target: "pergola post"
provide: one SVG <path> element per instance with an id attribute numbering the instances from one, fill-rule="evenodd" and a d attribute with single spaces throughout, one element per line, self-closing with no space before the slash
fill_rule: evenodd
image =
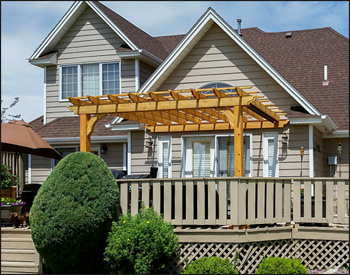
<path id="1" fill-rule="evenodd" d="M 90 141 L 91 134 L 92 133 L 88 134 L 88 123 L 90 119 L 90 115 L 88 114 L 84 114 L 80 115 L 80 151 L 85 152 L 90 152 L 91 150 L 91 139 Z"/>
<path id="2" fill-rule="evenodd" d="M 235 170 L 235 176 L 237 177 L 241 177 L 244 175 L 243 158 L 243 106 L 239 105 L 234 107 L 234 148 Z"/>

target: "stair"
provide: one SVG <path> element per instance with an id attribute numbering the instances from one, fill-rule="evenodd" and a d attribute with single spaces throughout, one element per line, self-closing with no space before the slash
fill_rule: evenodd
<path id="1" fill-rule="evenodd" d="M 31 229 L 25 228 L 1 227 L 1 274 L 36 274 L 40 273 L 39 256 L 35 249 L 34 244 L 31 237 L 30 230 Z"/>

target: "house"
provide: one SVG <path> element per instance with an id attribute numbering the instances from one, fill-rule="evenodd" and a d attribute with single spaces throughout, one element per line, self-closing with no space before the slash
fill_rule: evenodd
<path id="1" fill-rule="evenodd" d="M 44 68 L 44 115 L 30 123 L 35 130 L 64 155 L 79 149 L 80 135 L 79 117 L 66 107 L 72 105 L 74 98 L 90 96 L 87 104 L 78 99 L 77 104 L 98 106 L 100 98 L 109 94 L 142 93 L 165 91 L 181 91 L 194 89 L 205 99 L 214 87 L 222 93 L 237 93 L 236 88 L 224 89 L 228 87 L 240 87 L 244 93 L 255 95 L 264 110 L 269 110 L 286 122 L 277 126 L 246 127 L 243 132 L 243 176 L 254 177 L 347 177 L 349 169 L 349 40 L 331 28 L 266 33 L 258 28 L 234 29 L 210 7 L 185 35 L 152 37 L 98 1 L 75 2 L 69 10 L 28 60 L 31 64 Z M 102 157 L 110 168 L 125 170 L 130 174 L 148 173 L 150 165 L 159 167 L 158 174 L 159 178 L 182 177 L 223 177 L 235 175 L 235 146 L 234 131 L 229 127 L 223 130 L 188 131 L 184 128 L 171 126 L 181 124 L 178 117 L 159 115 L 156 125 L 149 123 L 152 119 L 135 115 L 116 116 L 94 113 L 97 123 L 91 134 L 91 151 Z M 32 155 L 28 160 L 28 182 L 42 183 L 56 163 Z M 200 110 L 185 113 L 185 123 L 207 123 L 219 118 L 229 122 L 229 116 Z M 244 112 L 242 119 L 248 121 L 261 119 L 258 113 Z M 161 129 L 158 125 L 169 126 Z"/>

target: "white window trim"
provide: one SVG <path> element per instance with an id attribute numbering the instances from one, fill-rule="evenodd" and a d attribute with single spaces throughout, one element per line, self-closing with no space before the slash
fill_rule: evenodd
<path id="1" fill-rule="evenodd" d="M 158 177 L 161 178 L 161 176 L 163 173 L 163 165 L 164 161 L 162 158 L 163 145 L 164 143 L 168 143 L 169 156 L 168 173 L 168 178 L 172 178 L 172 140 L 171 136 L 160 136 L 157 138 L 158 158 Z"/>
<path id="2" fill-rule="evenodd" d="M 78 70 L 78 92 L 77 97 L 81 97 L 82 95 L 82 70 L 81 66 L 83 65 L 87 65 L 98 64 L 99 66 L 99 95 L 102 95 L 102 89 L 103 85 L 102 80 L 102 65 L 111 64 L 119 64 L 119 90 L 121 94 L 122 92 L 121 69 L 121 60 L 119 61 L 115 61 L 103 62 L 97 63 L 99 62 L 88 63 L 60 65 L 59 68 L 59 102 L 67 102 L 70 100 L 66 99 L 62 99 L 62 68 L 65 67 L 70 67 L 77 66 Z"/>
<path id="3" fill-rule="evenodd" d="M 211 164 L 213 168 L 212 175 L 214 177 L 218 177 L 217 165 L 218 161 L 218 137 L 227 137 L 234 136 L 234 134 L 220 134 L 216 135 L 210 134 L 202 134 L 198 135 L 182 135 L 181 138 L 181 177 L 185 177 L 185 170 L 186 158 L 184 154 L 186 154 L 186 144 L 185 140 L 186 138 L 205 137 L 214 137 L 214 155 L 213 164 Z M 250 173 L 245 176 L 250 177 L 254 176 L 253 175 L 253 134 L 251 133 L 244 133 L 243 136 L 249 136 L 250 153 L 249 157 L 250 165 Z"/>
<path id="4" fill-rule="evenodd" d="M 217 83 L 221 84 L 228 85 L 228 87 L 234 87 L 234 85 L 230 83 L 222 81 L 210 81 L 212 82 L 208 82 L 205 84 L 201 84 L 201 85 L 197 87 L 197 89 L 201 89 L 206 86 L 211 84 L 215 84 Z"/>
<path id="5" fill-rule="evenodd" d="M 269 177 L 268 174 L 268 140 L 269 140 L 273 139 L 275 148 L 274 151 L 276 152 L 275 157 L 276 160 L 275 175 L 274 177 L 279 177 L 279 159 L 278 161 L 279 156 L 279 152 L 278 139 L 279 135 L 278 132 L 270 132 L 268 133 L 263 133 L 263 177 Z"/>

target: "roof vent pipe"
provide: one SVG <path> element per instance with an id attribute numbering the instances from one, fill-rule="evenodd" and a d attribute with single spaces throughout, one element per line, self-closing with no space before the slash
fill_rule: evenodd
<path id="1" fill-rule="evenodd" d="M 329 83 L 328 78 L 328 74 L 327 76 L 328 72 L 328 69 L 326 64 L 324 67 L 324 75 L 323 86 L 327 86 Z"/>
<path id="2" fill-rule="evenodd" d="M 242 36 L 241 31 L 241 25 L 242 19 L 237 19 L 238 28 L 237 31 L 240 36 Z"/>

